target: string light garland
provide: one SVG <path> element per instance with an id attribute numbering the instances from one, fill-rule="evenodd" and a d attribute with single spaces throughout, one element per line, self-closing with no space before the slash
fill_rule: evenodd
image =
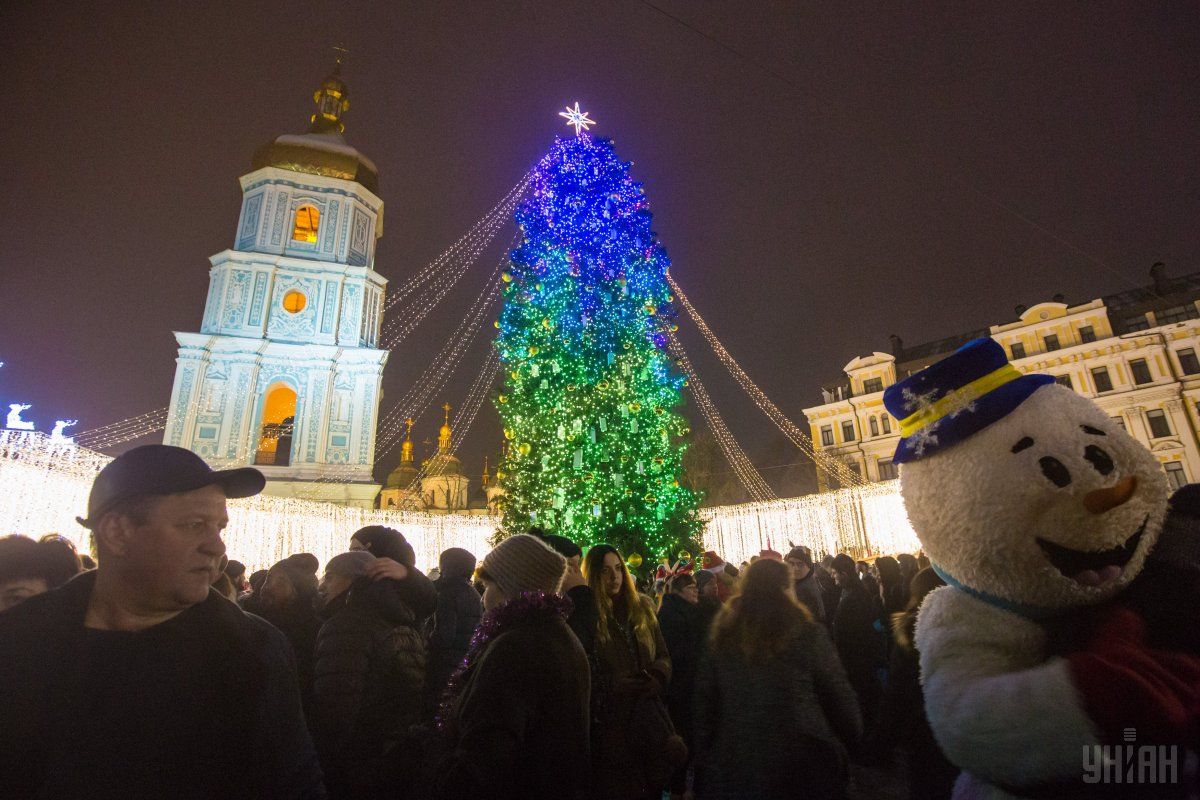
<path id="1" fill-rule="evenodd" d="M 743 389 L 776 426 L 821 469 L 845 487 L 863 487 L 871 485 L 862 476 L 837 459 L 829 456 L 815 448 L 809 436 L 788 419 L 753 381 L 716 337 L 671 275 L 667 275 L 666 279 L 680 303 L 699 328 L 715 354 Z"/>
<path id="2" fill-rule="evenodd" d="M 650 227 L 651 217 L 642 188 L 629 177 L 629 165 L 619 161 L 610 142 L 582 130 L 573 138 L 557 138 L 535 169 L 530 194 L 515 213 L 523 237 L 504 276 L 504 303 L 497 340 L 506 380 L 495 401 L 509 445 L 502 467 L 505 494 L 503 534 L 515 534 L 536 525 L 588 545 L 607 540 L 658 559 L 693 547 L 700 531 L 696 496 L 679 481 L 688 423 L 678 411 L 684 379 L 670 357 L 660 325 L 674 317 L 664 276 L 670 261 Z"/>
<path id="3" fill-rule="evenodd" d="M 473 247 L 479 239 L 484 238 L 490 241 L 498 227 L 508 220 L 515 206 L 527 190 L 532 176 L 528 172 L 486 215 L 475 223 L 472 228 L 444 252 L 394 290 L 389 291 L 383 307 L 386 312 L 414 291 L 418 287 L 430 280 L 447 265 L 454 263 L 462 258 L 463 253 Z"/>
<path id="4" fill-rule="evenodd" d="M 670 351 L 688 377 L 688 387 L 722 452 L 750 497 L 757 502 L 772 500 L 778 498 L 747 456 L 728 428 L 695 371 L 693 365 L 674 332 L 668 332 Z"/>
<path id="5" fill-rule="evenodd" d="M 732 563 L 740 563 L 770 545 L 777 548 L 789 542 L 810 546 L 816 555 L 845 552 L 859 558 L 918 551 L 919 544 L 906 518 L 897 480 L 863 487 L 769 502 L 701 509 L 700 516 L 706 526 L 703 545 Z M 496 519 L 490 516 L 369 510 L 297 499 L 262 496 L 229 502 L 230 523 L 224 534 L 229 557 L 245 563 L 250 570 L 266 568 L 290 553 L 312 552 L 322 564 L 347 548 L 350 534 L 364 525 L 379 524 L 399 529 L 415 548 L 418 566 L 426 569 L 436 564 L 442 550 L 459 546 L 482 558 L 491 548 L 490 540 L 496 534 Z M 0 503 L 0 535 L 17 533 L 38 537 L 49 532 L 57 532 L 74 541 L 83 553 L 90 549 L 89 533 L 73 519 L 84 512 L 94 476 L 111 458 L 77 445 L 53 443 L 44 433 L 0 431 L 0 484 L 18 501 Z"/>

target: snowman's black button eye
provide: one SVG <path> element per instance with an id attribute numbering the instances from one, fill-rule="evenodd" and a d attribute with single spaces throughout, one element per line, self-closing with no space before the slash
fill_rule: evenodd
<path id="1" fill-rule="evenodd" d="M 1039 459 L 1039 464 L 1044 475 L 1053 483 L 1060 488 L 1065 487 L 1071 483 L 1071 476 L 1068 470 L 1058 459 L 1049 456 L 1045 456 Z"/>
<path id="2" fill-rule="evenodd" d="M 1091 463 L 1100 474 L 1107 475 L 1113 471 L 1114 467 L 1114 463 L 1111 457 L 1102 449 L 1095 445 L 1090 445 L 1085 448 L 1084 458 Z"/>
<path id="3" fill-rule="evenodd" d="M 1094 427 L 1087 425 L 1082 425 L 1081 428 L 1084 432 L 1092 435 L 1105 436 L 1107 434 L 1103 431 Z"/>
<path id="4" fill-rule="evenodd" d="M 1034 440 L 1029 437 L 1023 437 L 1012 447 L 1011 452 L 1015 454 L 1030 447 L 1034 444 Z"/>

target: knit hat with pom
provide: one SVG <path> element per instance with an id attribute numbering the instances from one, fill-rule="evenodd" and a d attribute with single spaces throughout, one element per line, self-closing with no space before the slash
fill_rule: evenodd
<path id="1" fill-rule="evenodd" d="M 506 539 L 483 558 L 479 570 L 496 583 L 505 596 L 512 599 L 527 591 L 542 591 L 555 594 L 560 586 L 566 563 L 564 558 L 536 537 L 528 534 L 517 534 Z"/>

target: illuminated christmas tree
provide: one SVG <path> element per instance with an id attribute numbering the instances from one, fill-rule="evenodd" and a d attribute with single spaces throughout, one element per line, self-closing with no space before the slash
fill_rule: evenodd
<path id="1" fill-rule="evenodd" d="M 629 165 L 618 160 L 610 141 L 587 133 L 588 120 L 577 108 L 565 114 L 577 128 L 576 136 L 559 138 L 536 168 L 530 195 L 515 214 L 524 237 L 503 277 L 505 299 L 497 342 L 505 372 L 505 384 L 496 399 L 509 446 L 504 468 L 505 507 L 502 534 L 509 535 L 537 526 L 587 545 L 606 541 L 655 559 L 693 548 L 699 529 L 696 496 L 680 483 L 683 437 L 690 429 L 678 409 L 685 380 L 666 351 L 674 316 L 665 276 L 670 261 L 651 228 L 651 215 L 641 186 L 630 178 Z"/>

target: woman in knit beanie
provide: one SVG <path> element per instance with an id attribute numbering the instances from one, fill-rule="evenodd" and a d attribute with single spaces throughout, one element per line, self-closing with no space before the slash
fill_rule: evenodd
<path id="1" fill-rule="evenodd" d="M 555 594 L 561 582 L 566 560 L 536 538 L 523 533 L 504 540 L 484 558 L 476 574 L 485 585 L 484 604 L 486 612 L 462 665 L 451 681 L 437 719 L 449 753 L 437 764 L 434 797 L 509 797 L 533 800 L 587 797 L 586 770 L 576 769 L 588 760 L 590 671 L 585 653 L 565 621 L 571 603 Z"/>

